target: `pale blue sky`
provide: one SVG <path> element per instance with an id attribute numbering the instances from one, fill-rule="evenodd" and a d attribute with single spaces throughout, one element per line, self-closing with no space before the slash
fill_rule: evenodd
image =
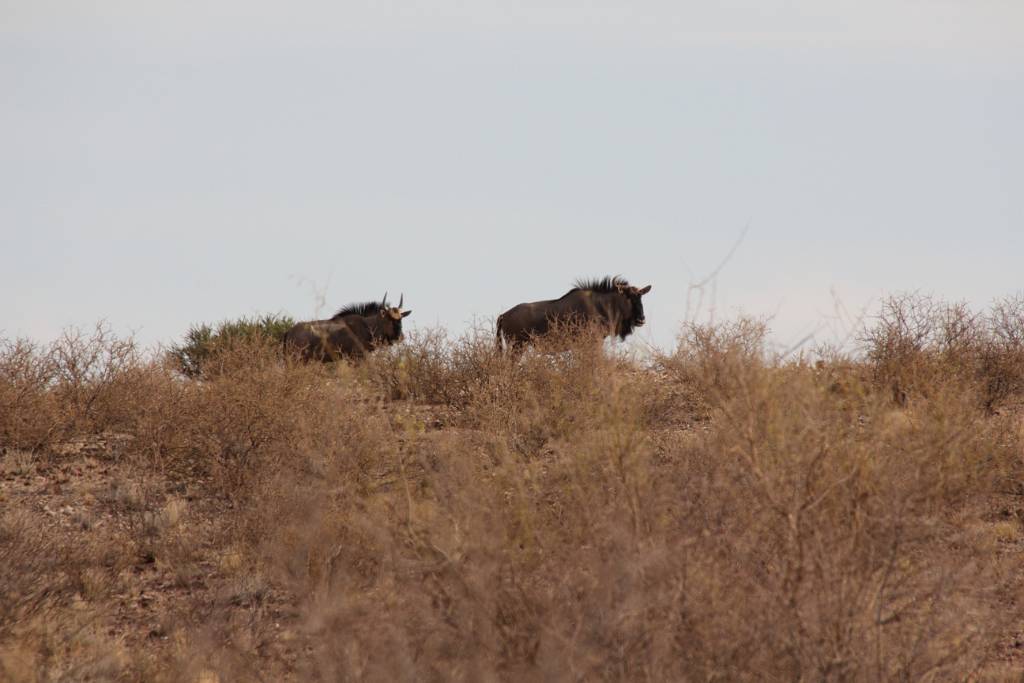
<path id="1" fill-rule="evenodd" d="M 639 285 L 652 284 L 641 340 L 669 346 L 687 312 L 687 287 L 713 270 L 749 222 L 749 234 L 718 277 L 714 292 L 718 315 L 771 314 L 781 344 L 817 329 L 819 341 L 833 340 L 844 326 L 831 324 L 834 295 L 854 314 L 882 294 L 916 288 L 979 305 L 1024 289 L 1024 3 L 1015 0 L 655 2 L 426 2 L 65 2 L 0 0 L 0 335 L 51 339 L 66 325 L 89 325 L 100 318 L 148 343 L 172 341 L 192 323 L 278 310 L 302 319 L 355 300 L 404 291 L 416 325 L 462 331 L 473 317 L 488 318 L 519 302 L 561 296 L 575 277 L 621 273 Z M 320 312 L 310 282 L 328 297 Z"/>

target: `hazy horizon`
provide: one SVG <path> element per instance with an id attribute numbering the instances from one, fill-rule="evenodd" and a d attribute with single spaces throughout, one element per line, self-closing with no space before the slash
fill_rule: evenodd
<path id="1" fill-rule="evenodd" d="M 706 318 L 711 297 L 718 319 L 743 313 L 768 317 L 782 346 L 816 332 L 816 341 L 834 341 L 857 315 L 886 294 L 915 289 L 978 306 L 1024 290 L 1018 262 L 1024 251 L 1024 71 L 1024 5 L 1002 1 L 954 2 L 725 2 L 708 9 L 695 3 L 437 3 L 397 6 L 358 2 L 274 4 L 227 1 L 196 5 L 107 2 L 91 8 L 68 2 L 0 2 L 0 167 L 3 258 L 0 336 L 51 340 L 65 327 L 107 320 L 118 333 L 135 332 L 144 344 L 173 342 L 191 325 L 269 311 L 306 319 L 355 301 L 405 293 L 410 329 L 441 326 L 458 335 L 475 319 L 489 319 L 518 302 L 561 296 L 576 278 L 620 273 L 639 285 L 653 284 L 638 342 L 669 347 L 686 315 Z M 748 225 L 749 230 L 696 311 L 690 289 L 724 260 Z M 835 320 L 837 300 L 846 308 L 846 321 Z"/>

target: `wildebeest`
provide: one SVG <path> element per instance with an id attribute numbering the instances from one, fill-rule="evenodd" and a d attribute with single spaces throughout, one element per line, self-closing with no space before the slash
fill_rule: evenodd
<path id="1" fill-rule="evenodd" d="M 398 307 L 389 306 L 386 293 L 382 301 L 351 304 L 341 309 L 330 319 L 296 323 L 285 335 L 284 344 L 286 349 L 299 353 L 303 360 L 335 361 L 343 357 L 359 358 L 379 347 L 393 344 L 402 339 L 402 319 L 410 315 L 412 311 L 403 311 L 404 294 L 400 299 Z"/>
<path id="2" fill-rule="evenodd" d="M 580 325 L 593 324 L 606 331 L 604 336 L 617 335 L 623 340 L 646 321 L 641 297 L 651 290 L 651 285 L 641 288 L 630 285 L 623 277 L 616 276 L 590 280 L 578 280 L 571 290 L 558 299 L 519 304 L 500 315 L 497 321 L 497 343 L 500 349 L 503 338 L 509 347 L 518 346 L 529 341 L 531 337 L 547 334 L 553 325 L 563 324 Z"/>

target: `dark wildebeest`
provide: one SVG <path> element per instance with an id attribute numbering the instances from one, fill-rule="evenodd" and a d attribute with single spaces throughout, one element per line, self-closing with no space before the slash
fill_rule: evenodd
<path id="1" fill-rule="evenodd" d="M 330 319 L 296 323 L 284 336 L 285 348 L 297 352 L 303 360 L 335 361 L 342 357 L 359 358 L 379 347 L 390 345 L 402 339 L 402 319 L 412 312 L 402 310 L 404 295 L 400 298 L 398 307 L 389 307 L 386 294 L 382 302 L 370 302 L 349 305 L 341 309 Z"/>
<path id="2" fill-rule="evenodd" d="M 500 349 L 503 338 L 509 347 L 519 346 L 529 341 L 532 337 L 546 334 L 552 326 L 561 324 L 578 325 L 594 325 L 606 331 L 603 336 L 617 335 L 623 340 L 646 321 L 641 297 L 652 289 L 650 285 L 640 288 L 632 286 L 623 278 L 616 276 L 586 281 L 577 281 L 572 289 L 559 299 L 519 304 L 499 316 L 497 322 L 497 344 Z"/>

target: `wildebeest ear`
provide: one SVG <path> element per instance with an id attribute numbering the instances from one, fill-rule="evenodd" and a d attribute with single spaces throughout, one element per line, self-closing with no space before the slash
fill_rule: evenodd
<path id="1" fill-rule="evenodd" d="M 406 311 L 403 311 L 401 315 L 403 318 L 406 317 L 412 313 L 411 309 Z"/>
<path id="2" fill-rule="evenodd" d="M 639 294 L 642 296 L 649 292 L 652 288 L 652 286 L 648 285 L 639 290 Z"/>

